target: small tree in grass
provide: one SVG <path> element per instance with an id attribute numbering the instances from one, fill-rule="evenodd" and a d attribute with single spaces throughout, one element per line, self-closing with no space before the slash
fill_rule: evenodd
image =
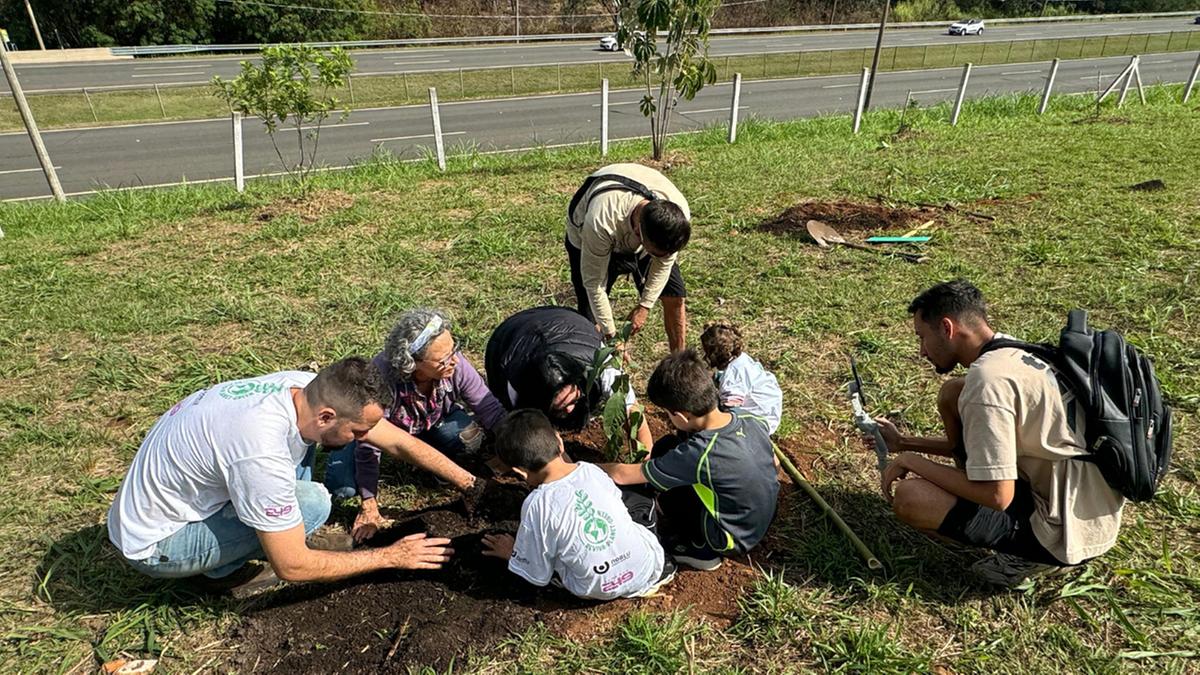
<path id="1" fill-rule="evenodd" d="M 661 160 L 666 146 L 672 114 L 680 96 L 691 101 L 703 87 L 716 81 L 716 67 L 708 57 L 708 39 L 713 15 L 719 4 L 719 0 L 610 0 L 619 4 L 619 26 L 617 36 L 619 43 L 634 59 L 633 77 L 645 81 L 645 93 L 639 105 L 643 115 L 650 119 L 654 160 Z"/>
<path id="2" fill-rule="evenodd" d="M 309 174 L 315 166 L 322 124 L 340 104 L 330 91 L 346 87 L 354 65 L 348 54 L 337 46 L 327 53 L 305 45 L 278 45 L 264 48 L 260 64 L 242 61 L 240 74 L 230 81 L 215 75 L 212 81 L 217 96 L 227 102 L 231 110 L 261 118 L 283 168 L 304 188 Z M 295 133 L 296 153 L 294 163 L 286 160 L 277 139 L 277 132 L 288 124 Z M 349 114 L 343 111 L 342 118 Z"/>
<path id="3" fill-rule="evenodd" d="M 623 372 L 613 383 L 611 394 L 605 403 L 602 412 L 602 424 L 606 438 L 605 454 L 610 460 L 617 461 L 639 462 L 650 452 L 637 437 L 637 433 L 645 417 L 644 407 L 639 403 L 627 409 L 625 403 L 632 386 L 629 375 Z M 602 373 L 612 359 L 619 358 L 619 346 L 627 341 L 632 331 L 632 325 L 627 322 L 613 339 L 599 348 L 588 371 L 587 392 L 593 391 Z"/>

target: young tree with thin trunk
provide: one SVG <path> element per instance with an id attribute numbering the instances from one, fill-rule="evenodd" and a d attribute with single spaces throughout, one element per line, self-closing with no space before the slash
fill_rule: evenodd
<path id="1" fill-rule="evenodd" d="M 634 59 L 634 77 L 645 82 L 645 92 L 640 105 L 643 115 L 650 119 L 654 160 L 661 160 L 665 150 L 672 114 L 680 97 L 691 101 L 704 86 L 716 82 L 716 67 L 708 57 L 708 41 L 713 15 L 719 5 L 719 0 L 617 0 L 619 7 L 619 26 L 617 36 L 619 43 Z"/>

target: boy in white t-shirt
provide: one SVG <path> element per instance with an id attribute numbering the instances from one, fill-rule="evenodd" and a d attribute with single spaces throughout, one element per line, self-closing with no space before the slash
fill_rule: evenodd
<path id="1" fill-rule="evenodd" d="M 651 530 L 654 523 L 654 498 L 633 491 L 625 495 L 601 469 L 589 463 L 571 463 L 565 459 L 562 441 L 543 411 L 523 408 L 511 413 L 495 427 L 495 446 L 498 456 L 534 488 L 522 505 L 520 524 L 515 537 L 505 534 L 484 536 L 484 554 L 508 560 L 508 569 L 538 587 L 556 582 L 578 597 L 601 600 L 649 595 L 673 579 L 676 569 Z"/>
<path id="2" fill-rule="evenodd" d="M 782 413 L 782 393 L 776 377 L 757 361 L 744 352 L 744 342 L 740 330 L 735 324 L 724 322 L 712 322 L 707 325 L 701 337 L 701 343 L 707 363 L 718 371 L 715 378 L 718 387 L 720 403 L 724 409 L 738 408 L 766 419 L 769 434 L 773 435 L 779 427 Z"/>

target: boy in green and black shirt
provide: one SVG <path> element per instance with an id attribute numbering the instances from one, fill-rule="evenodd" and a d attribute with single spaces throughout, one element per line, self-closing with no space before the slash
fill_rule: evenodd
<path id="1" fill-rule="evenodd" d="M 678 433 L 658 440 L 648 460 L 639 464 L 606 464 L 600 466 L 620 485 L 649 483 L 662 493 L 658 499 L 662 515 L 659 528 L 668 544 L 668 550 L 678 562 L 697 569 L 714 570 L 721 564 L 721 556 L 747 552 L 761 541 L 774 515 L 779 485 L 766 420 L 734 407 L 729 412 L 720 411 L 718 394 L 705 361 L 692 349 L 670 355 L 657 366 L 648 384 L 648 399 L 665 410 Z"/>

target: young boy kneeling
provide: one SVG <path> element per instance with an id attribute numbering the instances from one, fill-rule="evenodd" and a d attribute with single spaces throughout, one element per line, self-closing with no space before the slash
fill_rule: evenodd
<path id="1" fill-rule="evenodd" d="M 555 580 L 577 597 L 601 600 L 648 595 L 672 579 L 676 569 L 649 528 L 634 521 L 631 511 L 646 523 L 654 524 L 653 499 L 631 493 L 626 496 L 603 471 L 590 463 L 570 463 L 564 457 L 562 441 L 544 412 L 522 408 L 511 413 L 495 427 L 495 448 L 499 457 L 534 488 L 522 504 L 520 523 L 515 539 L 510 535 L 488 535 L 483 538 L 484 554 L 509 560 L 509 570 L 538 586 L 545 586 Z"/>
<path id="2" fill-rule="evenodd" d="M 721 556 L 747 552 L 761 541 L 774 515 L 779 488 L 772 445 L 765 420 L 734 407 L 728 413 L 719 409 L 718 393 L 705 361 L 692 349 L 670 355 L 657 366 L 648 383 L 648 399 L 665 410 L 680 433 L 658 440 L 648 460 L 640 464 L 607 464 L 600 466 L 621 486 L 648 482 L 663 493 L 658 500 L 663 520 L 664 540 L 672 540 L 671 552 L 677 562 L 702 570 L 716 569 L 721 563 Z"/>

